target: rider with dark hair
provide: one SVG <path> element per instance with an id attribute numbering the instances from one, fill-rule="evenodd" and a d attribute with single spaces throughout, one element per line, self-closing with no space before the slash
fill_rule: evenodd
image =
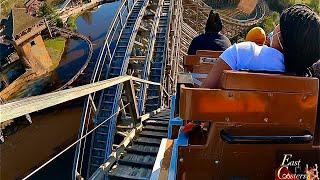
<path id="1" fill-rule="evenodd" d="M 223 27 L 219 14 L 214 12 L 212 9 L 211 11 L 208 18 L 205 29 L 205 33 L 198 36 L 193 39 L 189 47 L 188 52 L 189 55 L 195 55 L 197 50 L 206 50 L 219 51 L 223 51 L 227 49 L 227 48 L 231 46 L 231 42 L 230 41 L 227 37 L 220 33 Z"/>
<path id="2" fill-rule="evenodd" d="M 316 61 L 320 59 L 320 18 L 312 9 L 305 5 L 299 5 L 295 5 L 287 9 L 281 14 L 280 21 L 281 40 L 283 47 L 282 51 L 285 57 L 285 62 L 286 72 L 301 76 L 305 75 L 308 67 L 312 66 Z"/>
<path id="3" fill-rule="evenodd" d="M 280 18 L 280 25 L 276 26 L 270 41 L 270 47 L 264 46 L 259 46 L 251 42 L 245 42 L 233 45 L 223 53 L 213 66 L 211 71 L 202 86 L 205 88 L 216 88 L 223 70 L 236 70 L 269 71 L 277 71 L 299 76 L 304 76 L 309 72 L 314 75 L 320 76 L 320 64 L 312 65 L 320 59 L 320 17 L 307 6 L 305 5 L 297 4 L 283 11 Z M 320 117 L 318 113 L 317 121 L 316 123 L 315 142 L 320 143 Z M 187 132 L 191 131 L 195 125 L 192 123 L 188 123 L 184 128 Z M 320 111 L 320 106 L 318 106 L 318 112 Z"/>
<path id="4" fill-rule="evenodd" d="M 227 49 L 220 57 L 218 61 L 214 64 L 212 69 L 202 86 L 208 88 L 214 88 L 217 86 L 220 76 L 224 70 L 241 70 L 264 71 L 273 71 L 282 72 L 294 75 L 303 76 L 308 72 L 308 67 L 309 67 L 320 59 L 320 17 L 306 5 L 297 4 L 285 10 L 281 15 L 280 20 L 280 24 L 274 29 L 272 39 L 270 44 L 271 48 L 264 46 L 260 46 L 247 42 L 236 44 Z"/>

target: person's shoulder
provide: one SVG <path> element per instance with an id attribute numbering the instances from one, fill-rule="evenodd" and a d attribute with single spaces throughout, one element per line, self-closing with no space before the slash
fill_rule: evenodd
<path id="1" fill-rule="evenodd" d="M 201 39 L 205 37 L 206 36 L 203 32 L 203 34 L 201 34 L 195 37 L 194 39 Z"/>
<path id="2" fill-rule="evenodd" d="M 253 42 L 246 41 L 244 42 L 236 43 L 236 46 L 239 47 L 245 47 L 243 48 L 247 47 L 251 47 L 255 48 L 259 46 L 257 44 Z"/>
<path id="3" fill-rule="evenodd" d="M 225 35 L 221 33 L 218 33 L 218 36 L 221 38 L 229 40 L 229 38 Z"/>
<path id="4" fill-rule="evenodd" d="M 201 34 L 197 36 L 192 39 L 193 44 L 194 43 L 198 43 L 199 42 L 200 43 L 205 39 L 204 34 Z"/>
<path id="5" fill-rule="evenodd" d="M 275 55 L 280 57 L 283 58 L 284 58 L 284 57 L 283 53 L 276 49 L 265 45 L 263 45 L 263 51 L 264 51 L 275 56 Z"/>
<path id="6" fill-rule="evenodd" d="M 237 50 L 238 51 L 241 53 L 242 52 L 253 52 L 259 48 L 262 48 L 260 47 L 254 43 L 252 42 L 239 42 L 241 43 L 237 43 L 233 45 Z"/>

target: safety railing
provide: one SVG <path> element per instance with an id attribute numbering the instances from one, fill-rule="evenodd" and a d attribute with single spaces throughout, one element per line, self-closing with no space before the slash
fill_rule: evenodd
<path id="1" fill-rule="evenodd" d="M 137 35 L 139 27 L 145 12 L 149 3 L 149 0 L 137 0 L 134 4 L 132 9 L 129 14 L 128 18 L 126 21 L 124 31 L 120 34 L 120 38 L 119 45 L 116 45 L 116 49 L 115 54 L 111 61 L 109 61 L 106 78 L 110 78 L 120 76 L 126 74 L 130 58 L 130 55 L 133 48 L 135 38 Z M 101 128 L 92 136 L 88 163 L 89 167 L 86 175 L 91 175 L 108 156 L 112 151 L 112 145 L 114 141 L 114 137 L 116 133 L 116 127 L 117 117 L 113 117 L 112 120 L 105 124 L 104 128 Z M 98 108 L 100 110 L 95 113 L 94 123 L 95 127 L 104 117 L 117 111 L 117 110 L 122 103 L 120 100 L 123 90 L 123 85 L 118 85 L 113 87 L 106 91 L 102 91 L 99 97 L 100 98 Z M 122 114 L 126 114 L 125 112 Z"/>
<path id="2" fill-rule="evenodd" d="M 108 30 L 108 32 L 105 38 L 104 44 L 99 54 L 98 59 L 95 66 L 92 77 L 91 78 L 91 83 L 94 82 L 101 80 L 102 69 L 106 62 L 106 60 L 111 60 L 114 55 L 115 51 L 115 48 L 112 48 L 112 43 L 117 44 L 118 44 L 120 36 L 118 36 L 122 33 L 124 26 L 125 22 L 126 22 L 131 10 L 133 6 L 133 0 L 123 0 L 115 16 L 114 17 L 112 22 Z"/>
<path id="3" fill-rule="evenodd" d="M 183 17 L 182 15 L 183 11 L 182 0 L 176 0 L 178 1 L 174 1 L 174 8 L 173 16 L 174 14 L 173 22 L 173 26 L 174 32 L 171 41 L 171 46 L 170 65 L 171 69 L 169 78 L 172 82 L 171 85 L 172 86 L 168 89 L 172 91 L 168 93 L 175 94 L 176 91 L 177 75 L 179 71 L 179 66 L 180 62 L 182 59 L 181 53 L 182 49 L 181 50 L 182 41 L 181 43 L 182 35 L 182 31 Z"/>
<path id="4" fill-rule="evenodd" d="M 133 0 L 124 0 L 121 4 L 112 21 L 105 38 L 103 47 L 101 49 L 92 74 L 90 82 L 91 83 L 97 82 L 105 79 L 106 77 L 106 71 L 108 70 L 111 61 L 115 53 L 116 48 L 115 47 L 119 42 L 120 36 L 125 26 L 125 23 L 127 20 L 133 7 Z M 81 119 L 79 133 L 78 138 L 82 136 L 85 132 L 88 132 L 88 129 L 85 130 L 85 125 L 89 120 L 93 118 L 92 116 L 97 110 L 97 105 L 96 105 L 99 101 L 99 97 L 96 97 L 96 91 L 93 94 L 87 97 L 84 104 L 84 108 Z M 79 163 L 80 149 L 82 145 L 81 141 L 77 146 L 75 154 L 74 163 L 74 168 L 73 173 L 77 172 L 78 164 Z M 77 175 L 73 174 L 73 178 Z M 113 43 L 114 47 L 112 48 Z"/>
<path id="5" fill-rule="evenodd" d="M 133 83 L 136 82 L 152 85 L 158 86 L 163 89 L 160 83 L 157 83 L 149 81 L 126 75 L 102 81 L 97 82 L 90 84 L 68 89 L 36 96 L 24 98 L 19 100 L 14 101 L 5 103 L 0 105 L 0 123 L 5 122 L 11 119 L 15 118 L 34 112 L 48 108 L 66 102 L 82 97 L 90 95 L 95 92 L 100 91 L 119 84 L 123 84 L 125 88 L 125 93 L 127 96 L 127 104 L 125 105 L 114 114 L 107 118 L 93 129 L 84 134 L 79 137 L 77 141 L 72 144 L 60 153 L 55 156 L 44 164 L 39 167 L 23 179 L 27 179 L 58 157 L 69 149 L 78 144 L 82 141 L 90 134 L 100 127 L 119 113 L 120 110 L 128 107 L 134 124 L 135 124 L 134 129 L 141 125 L 141 121 L 145 119 L 146 115 L 141 116 L 137 113 L 137 107 L 136 98 L 134 94 L 135 91 Z M 75 175 L 79 176 L 80 173 L 75 172 Z M 86 101 L 92 101 L 89 97 Z"/>

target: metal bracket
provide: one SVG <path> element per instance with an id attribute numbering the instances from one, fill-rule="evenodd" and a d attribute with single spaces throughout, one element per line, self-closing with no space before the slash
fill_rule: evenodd
<path id="1" fill-rule="evenodd" d="M 79 172 L 76 171 L 76 179 L 79 180 L 84 180 L 84 179 Z"/>
<path id="2" fill-rule="evenodd" d="M 30 114 L 26 114 L 25 116 L 29 123 L 32 124 L 32 120 Z"/>
<path id="3" fill-rule="evenodd" d="M 89 101 L 93 108 L 96 113 L 97 109 L 94 102 L 91 94 L 89 94 Z"/>
<path id="4" fill-rule="evenodd" d="M 2 130 L 0 128 L 0 142 L 3 143 L 4 143 L 5 140 L 3 134 Z"/>

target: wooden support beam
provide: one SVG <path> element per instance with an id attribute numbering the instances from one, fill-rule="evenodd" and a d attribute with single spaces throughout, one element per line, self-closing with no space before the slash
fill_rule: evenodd
<path id="1" fill-rule="evenodd" d="M 137 61 L 144 62 L 146 57 L 147 56 L 133 56 L 135 57 L 130 57 L 130 61 Z"/>
<path id="2" fill-rule="evenodd" d="M 127 137 L 128 134 L 124 132 L 118 131 L 116 133 L 121 136 L 123 137 Z"/>
<path id="3" fill-rule="evenodd" d="M 140 47 L 145 47 L 145 45 L 140 42 L 136 41 L 135 40 L 134 44 Z"/>
<path id="4" fill-rule="evenodd" d="M 120 101 L 120 105 L 119 103 L 120 109 L 122 109 L 122 118 L 127 119 L 126 113 L 127 115 L 125 108 L 124 109 L 125 106 L 123 102 L 123 100 L 121 97 Z"/>
<path id="5" fill-rule="evenodd" d="M 148 29 L 142 25 L 139 26 L 140 30 L 147 31 L 148 31 Z"/>
<path id="6" fill-rule="evenodd" d="M 84 179 L 79 172 L 76 172 L 76 179 L 79 180 L 84 180 Z"/>
<path id="7" fill-rule="evenodd" d="M 150 9 L 148 10 L 154 14 L 156 14 L 156 12 L 154 10 Z"/>
<path id="8" fill-rule="evenodd" d="M 130 78 L 130 80 L 125 82 L 124 84 L 124 88 L 126 93 L 128 102 L 130 103 L 128 107 L 129 107 L 129 111 L 131 115 L 131 117 L 134 121 L 135 124 L 141 123 L 139 121 L 139 114 L 137 106 L 136 98 L 135 94 L 133 81 Z"/>
<path id="9" fill-rule="evenodd" d="M 0 105 L 0 123 L 4 122 L 8 120 L 16 118 L 24 115 L 30 113 L 44 109 L 50 107 L 84 96 L 88 95 L 94 92 L 99 91 L 129 80 L 133 77 L 129 76 L 122 76 L 118 77 L 82 86 L 74 88 L 63 90 L 56 92 L 41 95 L 25 98 L 15 101 L 10 102 Z"/>
<path id="10" fill-rule="evenodd" d="M 97 109 L 91 94 L 89 94 L 89 100 L 95 112 L 97 111 Z"/>
<path id="11" fill-rule="evenodd" d="M 59 91 L 45 94 L 36 96 L 29 97 L 6 103 L 0 105 L 0 123 L 2 123 L 15 118 L 34 112 L 66 102 L 71 100 L 76 99 L 107 88 L 130 80 L 130 84 L 127 83 L 133 91 L 133 81 L 155 85 L 160 86 L 160 83 L 153 82 L 126 75 L 127 76 L 122 76 L 102 81 L 69 89 Z M 134 92 L 132 92 L 131 98 L 135 98 Z M 137 120 L 138 113 L 134 116 Z M 134 110 L 137 112 L 137 109 Z"/>

